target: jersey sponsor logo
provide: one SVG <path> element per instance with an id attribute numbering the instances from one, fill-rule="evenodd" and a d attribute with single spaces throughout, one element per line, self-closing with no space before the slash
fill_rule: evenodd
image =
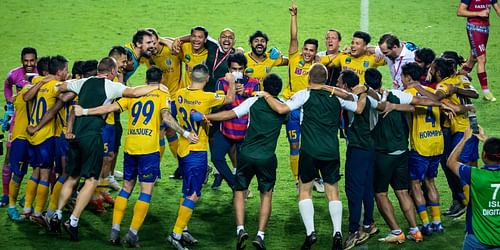
<path id="1" fill-rule="evenodd" d="M 300 75 L 302 74 L 302 68 L 297 67 L 295 70 L 295 74 Z"/>
<path id="2" fill-rule="evenodd" d="M 246 74 L 250 74 L 254 73 L 254 69 L 252 68 L 247 68 L 245 71 Z"/>
<path id="3" fill-rule="evenodd" d="M 348 56 L 345 60 L 346 65 L 347 64 L 351 63 L 351 60 L 353 60 L 349 57 Z"/>
<path id="4" fill-rule="evenodd" d="M 364 68 L 368 68 L 369 66 L 369 61 L 363 61 L 363 66 Z"/>
<path id="5" fill-rule="evenodd" d="M 267 72 L 265 73 L 270 73 L 271 69 L 271 67 L 267 66 L 265 70 Z"/>
<path id="6" fill-rule="evenodd" d="M 171 66 L 172 64 L 172 62 L 170 58 L 167 58 L 165 62 L 167 66 Z"/>
<path id="7" fill-rule="evenodd" d="M 420 140 L 421 139 L 423 139 L 433 137 L 437 137 L 442 135 L 442 131 L 440 130 L 434 130 L 432 131 L 424 131 L 419 133 Z"/>
<path id="8" fill-rule="evenodd" d="M 299 62 L 299 66 L 302 67 L 305 65 L 305 61 L 304 60 L 300 60 Z"/>
<path id="9" fill-rule="evenodd" d="M 189 54 L 186 54 L 185 57 L 184 57 L 187 62 L 188 62 L 192 59 L 191 58 Z"/>

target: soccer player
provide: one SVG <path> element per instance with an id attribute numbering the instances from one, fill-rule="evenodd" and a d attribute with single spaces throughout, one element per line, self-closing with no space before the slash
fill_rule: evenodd
<path id="1" fill-rule="evenodd" d="M 283 97 L 287 100 L 297 92 L 304 89 L 308 86 L 308 76 L 310 67 L 315 62 L 318 45 L 318 40 L 310 38 L 305 40 L 301 51 L 299 51 L 297 33 L 298 35 L 297 14 L 297 7 L 294 2 L 289 9 L 291 18 L 290 31 L 290 38 L 288 70 L 289 82 L 284 89 L 283 93 Z M 298 167 L 300 147 L 300 138 L 301 134 L 300 127 L 300 109 L 291 111 L 289 120 L 286 125 L 287 136 L 290 147 L 290 166 L 293 177 L 297 185 L 298 177 Z"/>
<path id="2" fill-rule="evenodd" d="M 71 195 L 73 189 L 81 177 L 85 178 L 85 183 L 78 194 L 76 204 L 68 221 L 65 222 L 64 227 L 70 236 L 71 241 L 78 241 L 78 224 L 79 218 L 83 210 L 89 201 L 96 187 L 98 177 L 101 171 L 102 163 L 102 151 L 103 145 L 100 133 L 105 124 L 104 119 L 100 116 L 87 116 L 85 117 L 76 117 L 74 127 L 75 140 L 71 141 L 67 167 L 66 171 L 69 176 L 63 185 L 59 199 L 58 205 L 58 209 L 55 214 L 51 219 L 58 225 L 62 219 L 62 209 L 66 204 Z M 97 76 L 69 82 L 62 83 L 57 87 L 64 92 L 71 91 L 63 99 L 70 99 L 78 95 L 78 104 L 84 108 L 89 108 L 96 107 L 122 96 L 129 97 L 138 97 L 146 94 L 155 89 L 159 88 L 164 91 L 168 91 L 165 86 L 152 84 L 147 86 L 133 88 L 129 88 L 121 84 L 114 83 L 110 81 L 116 77 L 118 70 L 116 62 L 113 58 L 107 57 L 100 60 L 97 68 L 98 72 Z"/>
<path id="3" fill-rule="evenodd" d="M 343 70 L 350 70 L 356 72 L 358 75 L 360 84 L 364 84 L 364 73 L 368 68 L 372 68 L 384 65 L 385 61 L 381 59 L 377 60 L 375 54 L 368 53 L 368 45 L 371 41 L 371 37 L 368 33 L 360 31 L 353 32 L 353 35 L 349 53 L 342 53 L 337 56 L 330 62 L 329 62 L 328 66 L 339 67 Z"/>
<path id="4" fill-rule="evenodd" d="M 340 46 L 341 38 L 342 40 L 341 34 L 338 30 L 334 29 L 330 29 L 326 32 L 325 39 L 325 45 L 327 50 L 325 51 L 318 52 L 318 56 L 322 57 L 324 56 L 328 56 L 328 57 L 333 59 L 334 58 L 340 54 Z M 327 84 L 333 86 L 335 86 L 341 71 L 340 68 L 331 67 L 331 66 L 327 68 L 329 73 L 328 76 L 328 80 Z"/>
<path id="5" fill-rule="evenodd" d="M 340 161 L 339 157 L 338 130 L 340 123 L 340 113 L 342 108 L 352 111 L 361 112 L 365 93 L 359 98 L 360 102 L 348 101 L 333 96 L 333 94 L 353 98 L 350 94 L 346 94 L 334 87 L 331 93 L 322 90 L 327 80 L 328 72 L 325 66 L 320 64 L 313 64 L 309 70 L 309 75 L 307 88 L 296 93 L 284 104 L 273 98 L 265 98 L 272 109 L 281 114 L 285 114 L 297 109 L 303 109 L 303 117 L 301 121 L 301 128 L 303 132 L 301 139 L 302 146 L 299 162 L 299 210 L 306 229 L 306 237 L 301 249 L 310 249 L 317 240 L 314 225 L 314 209 L 312 199 L 312 191 L 313 181 L 320 170 L 325 184 L 325 193 L 333 226 L 333 242 L 332 249 L 342 249 L 342 237 L 341 233 L 342 215 L 342 206 L 338 191 L 338 182 L 340 178 Z"/>
<path id="6" fill-rule="evenodd" d="M 49 175 L 54 165 L 55 156 L 56 126 L 56 122 L 53 118 L 51 121 L 43 126 L 36 133 L 29 137 L 29 142 L 33 151 L 33 156 L 30 162 L 33 168 L 33 172 L 26 189 L 26 196 L 24 208 L 24 214 L 34 213 L 29 218 L 38 223 L 42 223 L 42 219 L 41 214 L 45 206 L 49 193 Z M 47 82 L 41 81 L 37 83 L 26 92 L 23 96 L 24 102 L 33 101 L 33 106 L 30 112 L 30 117 L 29 126 L 36 126 L 41 120 L 44 114 L 56 104 L 57 100 L 57 93 L 55 86 L 58 82 L 66 80 L 68 72 L 68 60 L 62 56 L 52 56 L 49 62 L 49 77 L 51 80 Z M 31 207 L 36 196 L 36 205 L 34 211 L 31 211 Z"/>
<path id="7" fill-rule="evenodd" d="M 120 192 L 116 201 L 113 213 L 113 221 L 110 240 L 115 244 L 120 244 L 120 225 L 124 215 L 128 199 L 133 189 L 138 177 L 141 187 L 141 192 L 134 208 L 134 213 L 129 231 L 125 236 L 125 241 L 130 247 L 138 247 L 138 238 L 137 234 L 148 211 L 149 205 L 152 195 L 154 184 L 160 176 L 159 139 L 160 134 L 158 129 L 162 121 L 166 123 L 188 139 L 192 143 L 196 142 L 197 138 L 194 134 L 183 130 L 171 115 L 169 109 L 169 94 L 158 90 L 153 90 L 144 96 L 139 98 L 122 98 L 118 101 L 111 104 L 89 109 L 83 109 L 79 106 L 75 106 L 75 113 L 77 116 L 84 115 L 100 115 L 116 111 L 123 111 L 128 110 L 129 120 L 128 131 L 125 142 L 124 167 L 124 187 Z M 162 80 L 163 71 L 154 65 L 146 71 L 146 80 L 148 84 L 160 84 Z"/>
<path id="8" fill-rule="evenodd" d="M 215 131 L 210 142 L 211 150 L 211 159 L 215 167 L 221 176 L 228 184 L 231 188 L 235 188 L 235 178 L 226 162 L 225 155 L 231 152 L 231 148 L 235 146 L 237 152 L 246 134 L 248 123 L 249 115 L 243 115 L 232 119 L 226 120 L 220 123 L 220 129 L 215 127 Z M 234 76 L 236 83 L 236 94 L 233 103 L 223 106 L 222 110 L 231 110 L 238 106 L 255 92 L 259 90 L 259 80 L 249 77 L 243 74 L 247 66 L 247 60 L 243 53 L 236 53 L 229 56 L 227 61 L 229 72 Z M 216 89 L 219 94 L 227 94 L 230 86 L 228 82 L 223 78 L 219 79 Z"/>
<path id="9" fill-rule="evenodd" d="M 428 48 L 418 48 L 414 53 L 414 60 L 422 69 L 422 75 L 420 79 L 420 83 L 425 86 L 427 86 L 433 89 L 437 88 L 436 87 L 436 83 L 433 83 L 429 81 L 432 79 L 427 79 L 429 69 L 432 63 L 436 57 L 435 53 L 432 49 Z"/>
<path id="10" fill-rule="evenodd" d="M 30 82 L 29 76 L 38 74 L 36 69 L 37 61 L 37 52 L 35 48 L 26 47 L 21 50 L 21 60 L 22 66 L 12 69 L 8 74 L 6 79 L 4 83 L 4 95 L 6 102 L 6 106 L 12 105 L 13 97 L 12 87 L 15 86 L 16 88 L 16 94 L 20 91 L 22 87 L 26 85 Z M 6 146 L 7 147 L 5 160 L 2 169 L 2 173 L 3 195 L 0 201 L 0 207 L 7 205 L 9 201 L 9 186 L 11 175 L 9 167 L 9 162 L 10 142 L 8 139 Z"/>
<path id="11" fill-rule="evenodd" d="M 486 50 L 489 34 L 489 12 L 492 5 L 499 17 L 500 15 L 500 7 L 497 0 L 461 0 L 457 12 L 457 16 L 467 17 L 466 29 L 471 50 L 470 55 L 466 63 L 461 69 L 466 73 L 470 73 L 475 64 L 477 63 L 477 75 L 486 101 L 496 101 L 496 99 L 490 91 L 488 87 L 488 83 L 486 71 Z"/>
<path id="12" fill-rule="evenodd" d="M 248 238 L 248 234 L 245 230 L 244 226 L 245 216 L 245 196 L 252 178 L 256 175 L 261 197 L 261 202 L 259 216 L 258 234 L 252 244 L 258 249 L 265 249 L 265 245 L 264 241 L 267 224 L 271 214 L 272 200 L 272 195 L 276 179 L 277 160 L 275 153 L 277 142 L 282 126 L 286 119 L 286 115 L 281 115 L 272 110 L 264 99 L 267 98 L 274 98 L 276 99 L 282 88 L 282 79 L 277 75 L 271 73 L 264 78 L 263 83 L 269 95 L 264 98 L 252 97 L 247 99 L 233 109 L 207 115 L 207 119 L 212 120 L 223 120 L 228 121 L 235 119 L 246 117 L 251 120 L 241 146 L 238 156 L 238 167 L 236 171 L 234 202 L 237 242 L 236 250 L 245 249 L 245 242 Z M 239 55 L 244 59 L 246 58 L 241 54 L 234 54 Z M 232 62 L 231 69 L 236 65 Z M 259 83 L 254 78 L 257 87 Z M 229 61 L 233 61 L 230 56 Z"/>
<path id="13" fill-rule="evenodd" d="M 133 35 L 132 42 L 125 45 L 126 49 L 131 52 L 132 58 L 131 56 L 132 62 L 131 68 L 124 73 L 123 81 L 125 84 L 128 80 L 135 72 L 140 65 L 141 58 L 150 58 L 153 53 L 155 49 L 153 37 L 153 33 L 143 29 L 139 30 Z"/>
<path id="14" fill-rule="evenodd" d="M 200 121 L 196 121 L 191 115 L 196 112 L 203 114 L 208 114 L 211 108 L 234 102 L 234 92 L 235 94 L 234 78 L 232 74 L 226 73 L 226 80 L 230 85 L 227 96 L 223 96 L 215 93 L 202 91 L 209 77 L 209 72 L 207 66 L 200 64 L 193 67 L 190 77 L 190 84 L 188 88 L 184 88 L 177 91 L 177 96 L 174 97 L 178 121 L 185 130 L 195 133 L 199 138 L 198 143 L 192 144 L 185 138 L 180 138 L 178 154 L 180 158 L 180 164 L 183 175 L 183 188 L 182 186 L 183 197 L 181 200 L 177 217 L 172 233 L 168 236 L 167 240 L 171 245 L 180 250 L 185 249 L 185 244 L 188 243 L 184 238 L 193 238 L 186 229 L 194 209 L 196 203 L 201 195 L 201 189 L 206 177 L 208 160 L 207 155 L 208 146 L 207 123 Z M 189 240 L 194 243 L 195 241 Z"/>
<path id="15" fill-rule="evenodd" d="M 271 51 L 267 52 L 267 45 L 269 41 L 267 34 L 257 29 L 249 38 L 249 44 L 251 48 L 250 52 L 245 53 L 246 58 L 247 56 L 248 65 L 245 71 L 245 74 L 251 77 L 259 80 L 260 84 L 260 89 L 263 90 L 263 79 L 267 74 L 271 72 L 272 68 L 276 66 L 284 66 L 288 65 L 288 58 L 286 57 L 275 48 L 271 49 Z"/>
<path id="16" fill-rule="evenodd" d="M 442 131 L 440 121 L 440 112 L 438 107 L 428 106 L 415 106 L 415 112 L 409 116 L 409 129 L 411 149 L 409 153 L 409 169 L 411 181 L 411 189 L 416 209 L 423 224 L 422 231 L 423 235 L 429 235 L 433 232 L 443 232 L 444 228 L 441 221 L 440 216 L 439 194 L 436 188 L 434 180 L 437 175 L 438 166 L 443 153 L 444 144 Z M 414 96 L 424 95 L 420 89 L 425 89 L 430 92 L 434 92 L 434 90 L 420 85 L 419 79 L 413 79 L 407 83 L 403 82 L 405 88 L 404 92 L 408 93 Z M 427 211 L 426 199 L 424 197 L 421 186 L 425 185 L 427 189 L 428 203 L 431 209 L 432 219 L 432 223 L 430 223 Z M 403 66 L 404 68 L 409 67 L 419 67 L 414 62 Z"/>
<path id="17" fill-rule="evenodd" d="M 448 166 L 460 179 L 464 183 L 471 186 L 470 201 L 467 208 L 466 223 L 466 235 L 464 240 L 463 249 L 494 249 L 500 247 L 500 229 L 498 201 L 498 191 L 500 188 L 498 181 L 500 177 L 500 139 L 496 138 L 487 138 L 482 128 L 479 128 L 479 134 L 473 134 L 472 130 L 469 126 L 465 131 L 464 135 L 453 151 L 448 160 Z M 476 137 L 483 142 L 482 159 L 485 165 L 480 168 L 467 165 L 459 161 L 466 142 L 472 137 Z"/>
<path id="18" fill-rule="evenodd" d="M 378 46 L 376 48 L 376 53 L 384 56 L 385 63 L 389 66 L 391 78 L 393 82 L 393 88 L 396 89 L 402 90 L 403 88 L 401 80 L 401 67 L 406 64 L 415 61 L 414 56 L 414 52 L 408 49 L 405 43 L 401 43 L 399 39 L 395 35 L 387 33 L 381 36 L 378 42 Z"/>
<path id="19" fill-rule="evenodd" d="M 430 99 L 411 95 L 396 89 L 387 90 L 381 89 L 382 81 L 382 76 L 378 70 L 372 68 L 365 71 L 365 79 L 367 84 L 377 92 L 382 102 L 390 102 L 385 105 L 407 105 L 408 109 L 379 115 L 377 124 L 372 132 L 373 139 L 376 143 L 375 146 L 374 183 L 374 187 L 376 202 L 380 213 L 391 230 L 386 237 L 379 239 L 381 241 L 391 243 L 403 243 L 406 239 L 405 235 L 402 230 L 397 221 L 392 204 L 388 197 L 388 188 L 390 184 L 394 191 L 399 202 L 402 211 L 410 227 L 407 238 L 418 242 L 424 239 L 416 224 L 416 219 L 415 208 L 408 191 L 410 187 L 410 178 L 408 170 L 408 131 L 406 127 L 405 111 L 413 112 L 416 109 L 408 104 L 421 105 L 441 105 L 441 103 Z M 401 80 L 406 83 L 414 78 L 419 79 L 422 70 L 418 67 L 403 67 Z"/>

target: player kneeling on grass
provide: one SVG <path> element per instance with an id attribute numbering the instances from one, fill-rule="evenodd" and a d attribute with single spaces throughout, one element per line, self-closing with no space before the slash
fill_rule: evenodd
<path id="1" fill-rule="evenodd" d="M 156 179 L 160 177 L 159 139 L 160 133 L 159 127 L 162 121 L 182 135 L 192 143 L 197 142 L 197 136 L 182 129 L 172 116 L 169 110 L 169 94 L 158 90 L 154 90 L 139 98 L 121 98 L 118 102 L 90 109 L 83 109 L 79 106 L 75 105 L 75 113 L 77 116 L 86 115 L 101 115 L 116 111 L 120 111 L 129 110 L 128 114 L 129 116 L 128 132 L 125 140 L 124 165 L 124 185 L 116 199 L 113 213 L 112 226 L 110 240 L 113 244 L 120 244 L 120 227 L 127 205 L 128 199 L 135 186 L 137 177 L 139 178 L 141 192 L 138 199 L 135 204 L 131 225 L 124 241 L 131 247 L 138 247 L 138 232 L 147 214 L 150 204 L 153 189 Z M 154 66 L 146 71 L 146 79 L 148 84 L 160 84 L 162 77 L 162 70 Z"/>
<path id="2" fill-rule="evenodd" d="M 252 243 L 258 249 L 265 249 L 264 238 L 265 231 L 271 212 L 272 194 L 276 180 L 277 159 L 275 153 L 277 142 L 281 129 L 282 124 L 286 121 L 286 115 L 281 115 L 272 110 L 267 103 L 265 99 L 270 98 L 276 98 L 282 87 L 282 80 L 275 74 L 268 74 L 263 81 L 264 87 L 269 94 L 264 98 L 252 97 L 246 100 L 238 106 L 230 110 L 207 115 L 208 120 L 220 121 L 243 117 L 248 114 L 250 122 L 238 156 L 238 166 L 235 177 L 235 182 L 234 207 L 235 211 L 237 230 L 237 245 L 236 249 L 245 249 L 244 241 L 248 239 L 248 233 L 244 230 L 245 208 L 245 196 L 252 178 L 256 175 L 260 192 L 261 201 L 258 231 L 256 238 Z"/>
<path id="3" fill-rule="evenodd" d="M 461 182 L 470 185 L 470 202 L 468 203 L 466 219 L 466 234 L 464 242 L 463 249 L 498 249 L 500 246 L 500 225 L 499 192 L 500 186 L 500 138 L 486 138 L 483 129 L 479 127 L 473 135 L 473 129 L 467 128 L 462 139 L 455 148 L 448 159 L 447 165 L 453 173 L 460 177 Z M 460 156 L 466 143 L 473 136 L 484 142 L 482 154 L 482 159 L 485 164 L 482 168 L 472 167 L 459 162 Z"/>

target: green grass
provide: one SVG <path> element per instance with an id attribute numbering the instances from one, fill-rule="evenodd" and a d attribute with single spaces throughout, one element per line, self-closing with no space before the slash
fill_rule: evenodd
<path id="1" fill-rule="evenodd" d="M 5 76 L 10 69 L 19 66 L 19 56 L 21 48 L 27 46 L 37 47 L 40 55 L 64 55 L 71 61 L 86 59 L 97 59 L 105 56 L 111 46 L 129 42 L 136 29 L 144 27 L 154 27 L 164 36 L 178 36 L 188 33 L 191 26 L 204 25 L 215 38 L 224 27 L 231 27 L 236 31 L 237 45 L 249 49 L 247 40 L 249 35 L 259 28 L 270 36 L 269 47 L 275 46 L 286 53 L 289 41 L 289 28 L 288 1 L 266 1 L 262 0 L 240 1 L 131 1 L 127 0 L 93 1 L 22 1 L 4 0 L 0 9 L 0 29 L 3 58 L 0 62 L 0 75 Z M 380 35 L 386 32 L 393 32 L 403 40 L 412 41 L 423 47 L 429 47 L 440 53 L 445 50 L 456 50 L 465 56 L 469 53 L 465 29 L 465 19 L 455 16 L 458 1 L 397 1 L 371 0 L 370 5 L 370 31 L 374 45 Z M 107 239 L 111 222 L 111 209 L 107 214 L 99 216 L 87 211 L 82 215 L 80 236 L 83 240 L 78 243 L 70 243 L 65 235 L 58 236 L 46 235 L 39 227 L 29 224 L 16 224 L 9 220 L 2 207 L 0 219 L 0 249 L 72 248 L 87 249 L 108 247 Z M 266 234 L 266 243 L 269 249 L 298 249 L 303 240 L 304 228 L 298 211 L 295 187 L 288 165 L 288 144 L 283 130 L 277 148 L 279 166 L 277 183 L 273 201 L 273 211 Z M 200 240 L 200 244 L 192 249 L 234 249 L 235 239 L 234 213 L 232 207 L 230 190 L 224 186 L 220 191 L 204 188 L 202 201 L 197 204 L 190 226 L 192 233 Z M 299 40 L 314 36 L 320 40 L 320 50 L 325 49 L 322 40 L 327 29 L 334 27 L 343 33 L 343 46 L 350 44 L 350 35 L 359 28 L 359 2 L 345 0 L 331 1 L 321 0 L 309 1 L 299 0 Z M 168 248 L 165 238 L 175 221 L 182 182 L 169 180 L 167 176 L 174 170 L 174 159 L 169 155 L 162 160 L 163 177 L 156 188 L 149 214 L 140 232 L 140 244 L 146 248 Z M 418 245 L 410 241 L 400 246 L 384 245 L 373 239 L 361 248 L 383 249 L 404 248 L 410 249 L 421 248 L 456 249 L 462 246 L 464 221 L 451 221 L 444 217 L 445 234 L 427 238 Z M 500 95 L 498 66 L 500 50 L 500 19 L 492 13 L 490 39 L 488 46 L 488 74 L 492 91 Z M 323 195 L 314 193 L 316 226 L 319 240 L 315 249 L 325 249 L 331 245 L 331 225 L 326 201 Z M 498 119 L 493 113 L 498 107 L 498 103 L 487 103 L 477 99 L 476 104 L 479 121 L 490 135 L 499 135 Z M 253 237 L 256 232 L 259 200 L 257 196 L 248 200 L 246 227 Z M 441 172 L 437 180 L 443 209 L 449 207 L 450 193 Z M 122 229 L 124 233 L 130 222 L 133 205 L 138 195 L 132 195 Z M 342 180 L 340 184 L 344 207 L 343 228 L 347 228 L 347 205 Z M 141 67 L 131 80 L 134 85 L 142 83 L 145 69 Z M 383 234 L 389 230 L 376 210 L 375 219 Z M 397 218 L 403 228 L 407 227 L 401 212 L 396 208 Z M 273 70 L 286 78 L 286 67 Z M 390 82 L 387 67 L 382 69 L 386 83 Z M 475 74 L 472 74 L 475 88 L 479 89 Z M 341 144 L 341 156 L 345 151 L 345 144 Z M 395 198 L 391 193 L 391 197 L 396 207 Z M 252 190 L 256 195 L 256 189 L 253 185 Z"/>

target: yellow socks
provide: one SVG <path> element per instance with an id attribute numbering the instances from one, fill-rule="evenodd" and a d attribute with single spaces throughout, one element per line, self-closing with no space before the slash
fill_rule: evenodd
<path id="1" fill-rule="evenodd" d="M 49 211 L 53 211 L 57 210 L 58 201 L 61 190 L 65 180 L 63 176 L 60 176 L 54 186 L 52 191 L 48 208 Z"/>
<path id="2" fill-rule="evenodd" d="M 35 208 L 34 213 L 35 216 L 39 216 L 45 207 L 46 202 L 48 198 L 49 192 L 49 182 L 40 180 L 37 187 L 36 198 L 36 204 Z"/>
<path id="3" fill-rule="evenodd" d="M 142 225 L 146 216 L 147 215 L 150 204 L 151 196 L 150 194 L 143 193 L 141 192 L 138 199 L 135 204 L 134 209 L 132 221 L 130 227 L 131 231 L 132 230 L 138 231 Z"/>
<path id="4" fill-rule="evenodd" d="M 31 212 L 31 207 L 37 192 L 37 188 L 39 180 L 31 176 L 29 180 L 28 181 L 25 193 L 25 197 L 24 212 Z"/>
<path id="5" fill-rule="evenodd" d="M 115 202 L 113 212 L 112 224 L 115 225 L 120 225 L 123 219 L 127 205 L 129 196 L 130 196 L 130 193 L 128 193 L 123 189 L 121 189 L 120 192 L 115 200 Z"/>
<path id="6" fill-rule="evenodd" d="M 193 212 L 193 210 L 195 206 L 195 202 L 187 198 L 186 197 L 179 208 L 178 215 L 173 231 L 176 235 L 181 235 L 184 229 L 188 224 Z"/>

